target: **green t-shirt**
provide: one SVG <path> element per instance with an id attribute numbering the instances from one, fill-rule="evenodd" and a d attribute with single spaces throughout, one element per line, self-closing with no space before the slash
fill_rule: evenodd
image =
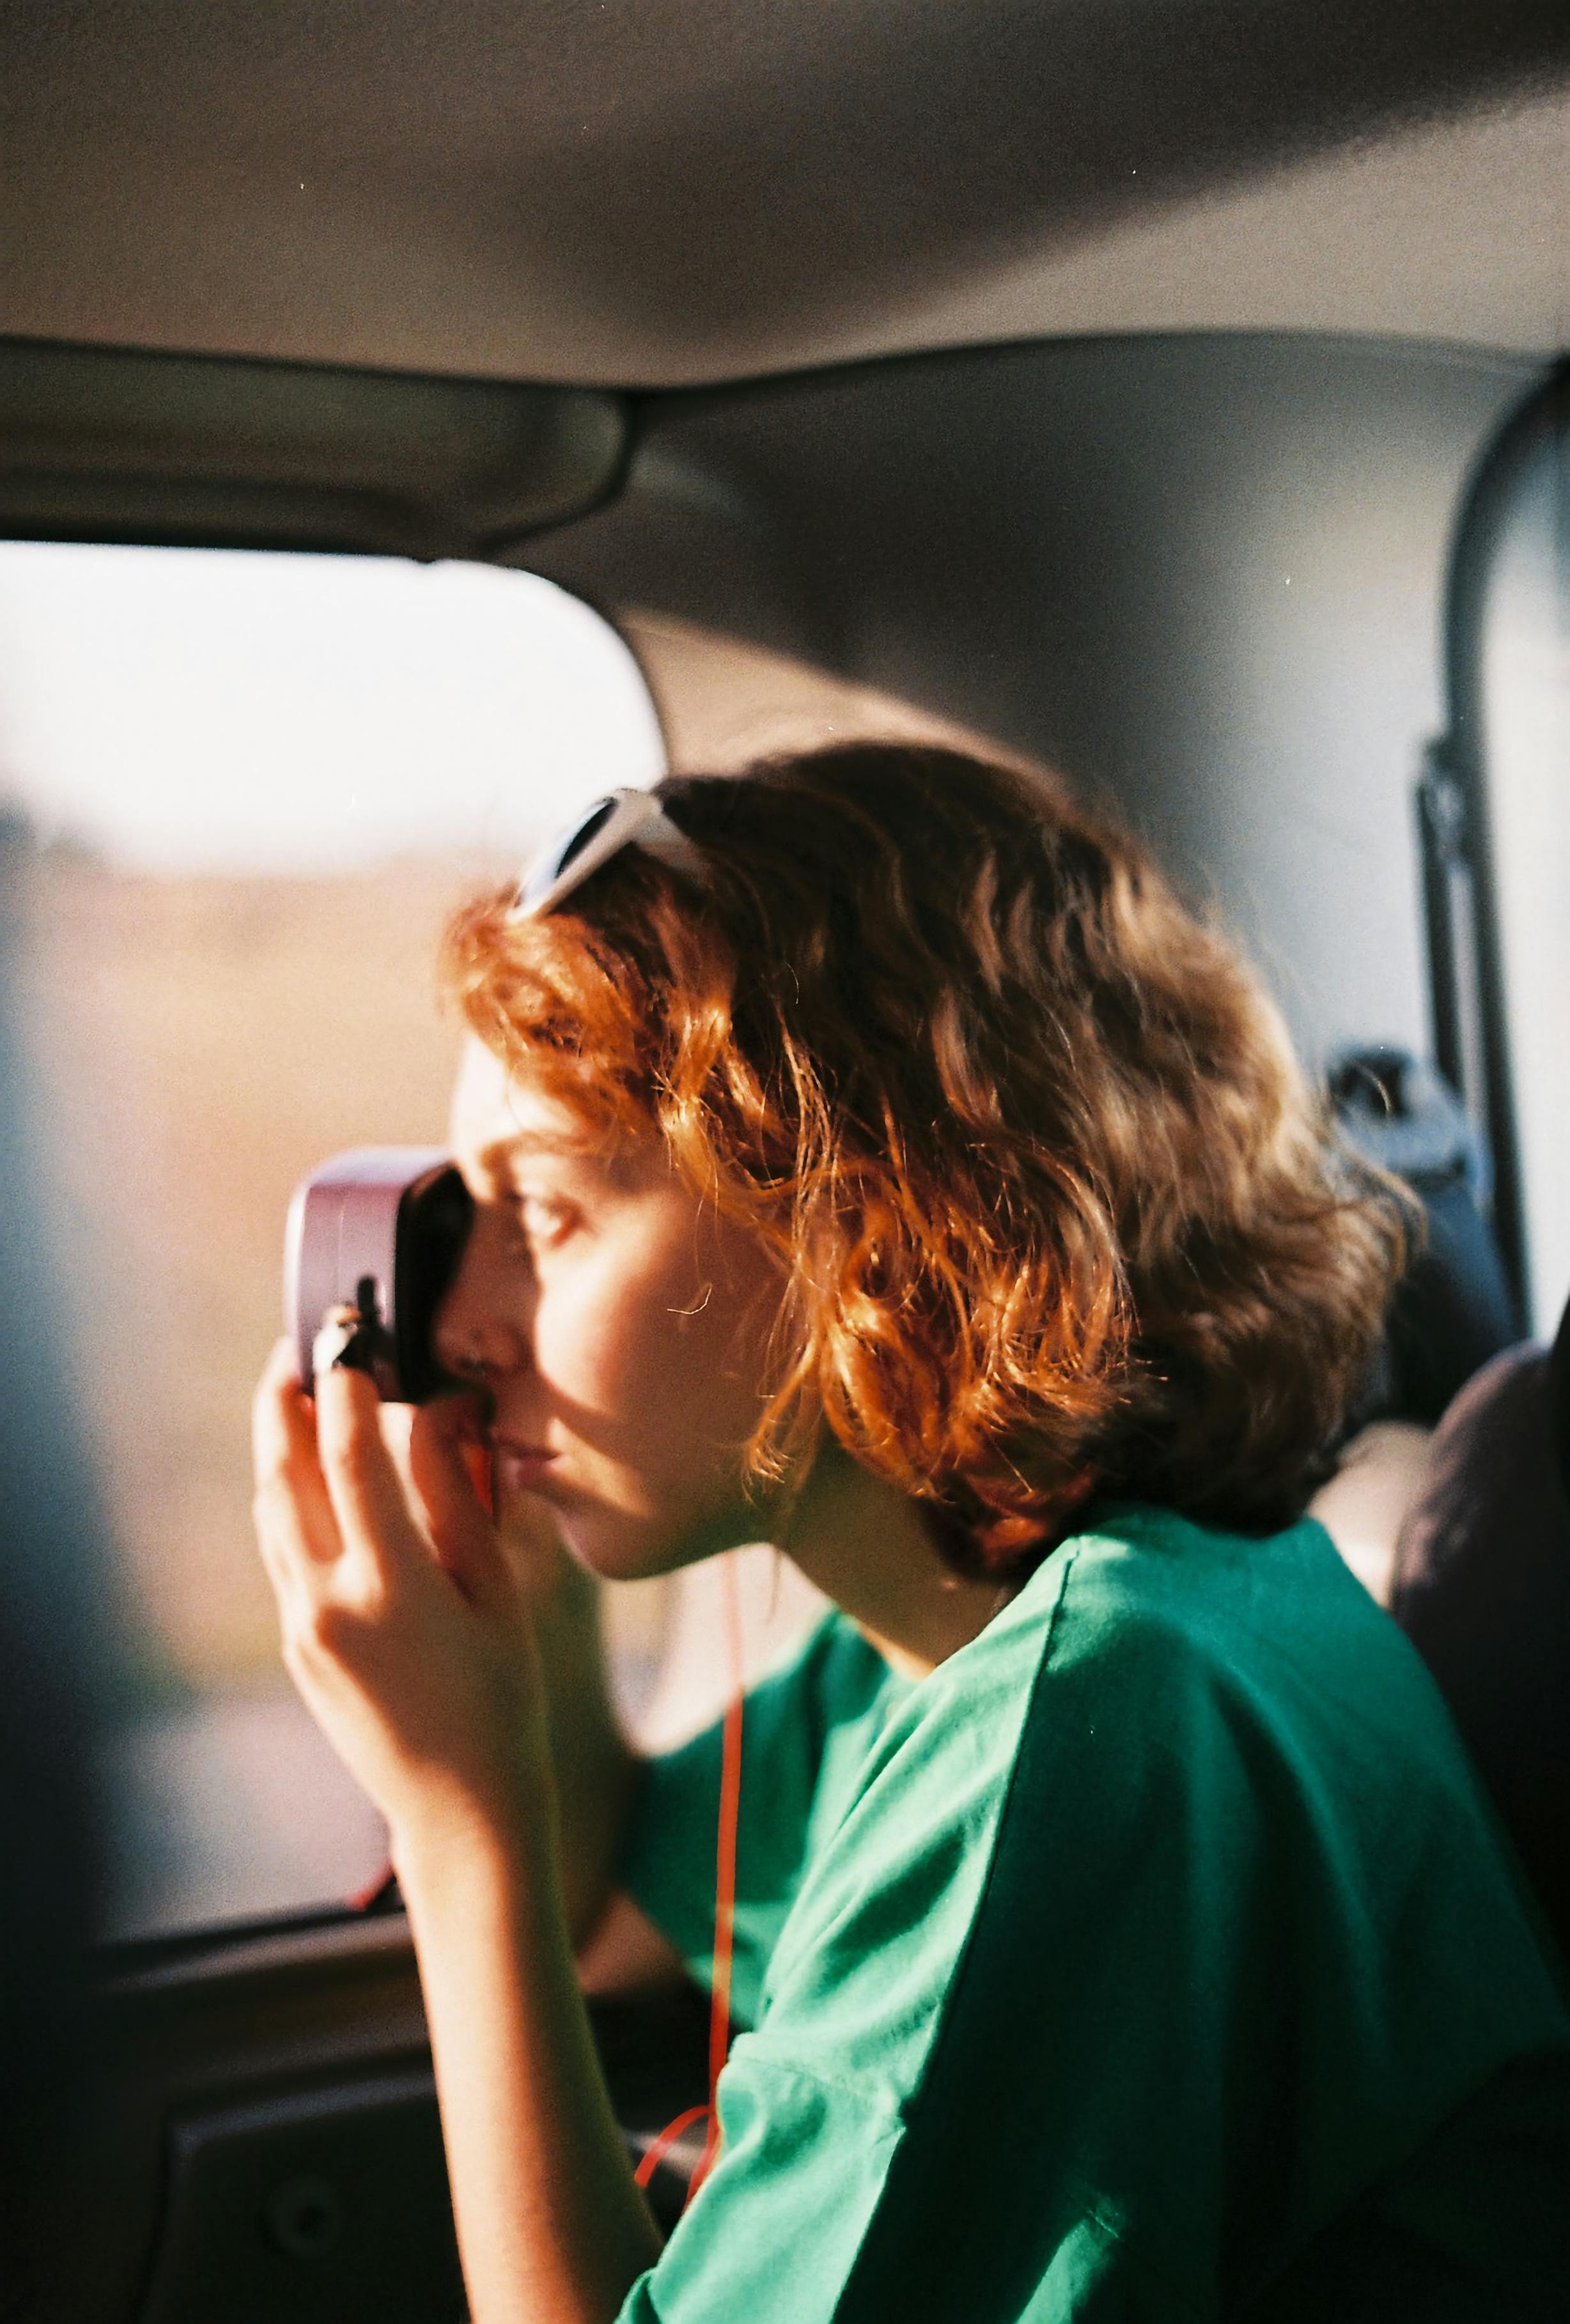
<path id="1" fill-rule="evenodd" d="M 719 2086 L 725 2144 L 717 2166 L 623 2310 L 623 2324 L 997 2324 L 1241 2317 L 1279 2324 L 1562 2319 L 1570 2311 L 1570 2019 L 1511 1865 L 1427 1671 L 1310 1520 L 1267 1541 L 1226 1537 L 1155 1509 L 1113 1509 L 1056 1553 L 982 1634 L 919 1685 L 897 1679 L 844 1617 L 829 1616 L 792 1665 L 749 1695 L 744 1734 L 734 1991 L 741 2032 Z M 710 1971 L 719 1740 L 712 1732 L 648 1767 L 624 1870 L 629 1889 L 702 1977 Z"/>

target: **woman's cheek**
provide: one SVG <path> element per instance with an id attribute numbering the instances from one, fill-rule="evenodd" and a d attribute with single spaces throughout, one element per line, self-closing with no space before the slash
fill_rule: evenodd
<path id="1" fill-rule="evenodd" d="M 534 1322 L 534 1360 L 540 1380 L 552 1402 L 567 1406 L 567 1417 L 574 1407 L 602 1415 L 608 1411 L 614 1388 L 614 1367 L 609 1360 L 614 1335 L 593 1306 L 593 1285 L 575 1281 L 574 1270 L 559 1268 L 541 1275 Z"/>
<path id="2" fill-rule="evenodd" d="M 575 1436 L 591 1435 L 593 1452 L 642 1480 L 637 1498 L 706 1499 L 719 1484 L 729 1484 L 736 1454 L 758 1425 L 771 1326 L 778 1303 L 778 1277 L 766 1255 L 748 1240 L 716 1230 L 684 1196 L 679 1201 L 662 1191 L 661 1199 L 632 1207 L 610 1227 L 540 1258 L 534 1324 L 536 1365 L 557 1422 Z"/>
<path id="3" fill-rule="evenodd" d="M 650 1394 L 657 1391 L 666 1368 L 660 1361 L 660 1343 L 669 1339 L 671 1319 L 661 1312 L 658 1286 L 641 1280 L 627 1257 L 613 1250 L 598 1250 L 586 1261 L 561 1260 L 542 1271 L 535 1322 L 535 1358 L 546 1390 L 565 1403 L 606 1420 L 635 1420 L 645 1408 Z"/>

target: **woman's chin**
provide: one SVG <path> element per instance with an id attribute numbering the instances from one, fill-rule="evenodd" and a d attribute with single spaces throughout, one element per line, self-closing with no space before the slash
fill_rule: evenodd
<path id="1" fill-rule="evenodd" d="M 593 1510 L 564 1511 L 559 1508 L 555 1516 L 561 1543 L 573 1561 L 601 1582 L 612 1582 L 649 1579 L 673 1571 L 689 1560 L 659 1531 L 637 1522 Z"/>
<path id="2" fill-rule="evenodd" d="M 755 1512 L 751 1524 L 693 1517 L 675 1524 L 591 1508 L 565 1508 L 559 1506 L 554 1512 L 561 1543 L 575 1563 L 604 1582 L 629 1582 L 658 1578 L 759 1537 Z"/>

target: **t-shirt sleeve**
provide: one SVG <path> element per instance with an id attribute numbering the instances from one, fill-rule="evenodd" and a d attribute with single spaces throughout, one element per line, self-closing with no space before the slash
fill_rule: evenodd
<path id="1" fill-rule="evenodd" d="M 824 1793 L 890 1678 L 888 1667 L 843 1617 L 826 1615 L 790 1661 L 749 1691 L 744 1702 L 732 1988 L 733 2015 L 742 2025 L 755 2023 L 763 1976 L 798 1887 L 811 1834 L 827 1809 Z M 621 1885 L 680 1952 L 690 1975 L 706 1987 L 712 1981 L 715 1904 L 723 1723 L 717 1721 L 679 1748 L 645 1761 L 631 1810 L 618 1874 Z"/>
<path id="2" fill-rule="evenodd" d="M 1437 1739 L 1431 1772 L 1381 1804 L 1360 1799 L 1359 1698 L 1401 1693 L 1401 1671 L 1347 1660 L 1335 1693 L 1310 1668 L 1295 1695 L 1284 1665 L 1270 1698 L 1154 1609 L 1128 1623 L 1117 1588 L 1091 1576 L 1066 1618 L 1048 1627 L 1000 1617 L 974 1652 L 944 1665 L 887 1728 L 809 1876 L 775 1956 L 762 2023 L 737 2041 L 719 2088 L 725 2142 L 717 2165 L 622 2313 L 628 2324 L 868 2324 L 911 2314 L 930 2324 L 1110 2319 L 1151 2324 L 1215 2315 L 1231 2283 L 1254 2282 L 1446 2116 L 1516 2050 L 1565 2040 L 1563 2016 L 1484 1831 L 1470 1835 Z M 1422 1966 L 1408 1952 L 1420 1930 L 1434 1932 Z"/>

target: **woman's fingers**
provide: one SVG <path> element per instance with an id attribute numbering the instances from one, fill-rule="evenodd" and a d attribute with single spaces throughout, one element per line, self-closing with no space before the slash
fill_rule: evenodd
<path id="1" fill-rule="evenodd" d="M 318 1361 L 313 1400 L 304 1397 L 285 1352 L 270 1360 L 256 1400 L 257 1534 L 279 1602 L 285 1665 L 324 1731 L 396 1832 L 467 1823 L 477 1811 L 506 1828 L 544 1763 L 544 1709 L 531 1691 L 531 1641 L 517 1622 L 496 1618 L 515 1611 L 494 1588 L 481 1609 L 490 1530 L 463 1472 L 459 1436 L 473 1426 L 446 1414 L 412 1462 L 406 1443 L 416 1414 L 383 1406 L 366 1374 Z M 439 1535 L 448 1571 L 431 1552 Z"/>
<path id="2" fill-rule="evenodd" d="M 384 1406 L 365 1373 L 325 1363 L 318 1370 L 315 1401 L 303 1395 L 290 1343 L 281 1341 L 272 1353 L 256 1393 L 253 1416 L 257 1529 L 264 1563 L 277 1588 L 288 1587 L 292 1560 L 312 1568 L 329 1566 L 345 1556 L 385 1591 L 411 1555 L 426 1560 L 433 1545 L 439 1560 L 469 1596 L 477 1596 L 496 1567 L 495 1545 L 467 1464 L 483 1434 L 473 1404 L 456 1397 L 417 1415 Z M 418 1449 L 409 1446 L 411 1420 Z"/>
<path id="3" fill-rule="evenodd" d="M 415 1411 L 407 1444 L 411 1483 L 420 1505 L 439 1561 L 473 1601 L 481 1602 L 506 1582 L 506 1571 L 490 1515 L 477 1489 L 473 1457 L 484 1443 L 472 1400 L 450 1396 Z"/>
<path id="4" fill-rule="evenodd" d="M 258 1534 L 271 1573 L 276 1552 L 291 1547 L 312 1563 L 328 1564 L 341 1554 L 342 1542 L 318 1458 L 314 1415 L 300 1384 L 291 1342 L 278 1341 L 263 1370 L 253 1404 L 253 1443 Z"/>
<path id="5" fill-rule="evenodd" d="M 334 1367 L 318 1374 L 315 1397 L 317 1449 L 328 1498 L 346 1552 L 367 1563 L 383 1587 L 393 1587 L 413 1557 L 428 1563 L 429 1554 L 411 1512 L 396 1465 L 382 1434 L 380 1397 L 373 1380 L 363 1371 Z"/>
<path id="6" fill-rule="evenodd" d="M 294 1445 L 293 1410 L 303 1399 L 291 1342 L 282 1337 L 274 1343 L 262 1372 L 253 1401 L 252 1425 L 254 1463 L 258 1483 L 284 1466 Z"/>

